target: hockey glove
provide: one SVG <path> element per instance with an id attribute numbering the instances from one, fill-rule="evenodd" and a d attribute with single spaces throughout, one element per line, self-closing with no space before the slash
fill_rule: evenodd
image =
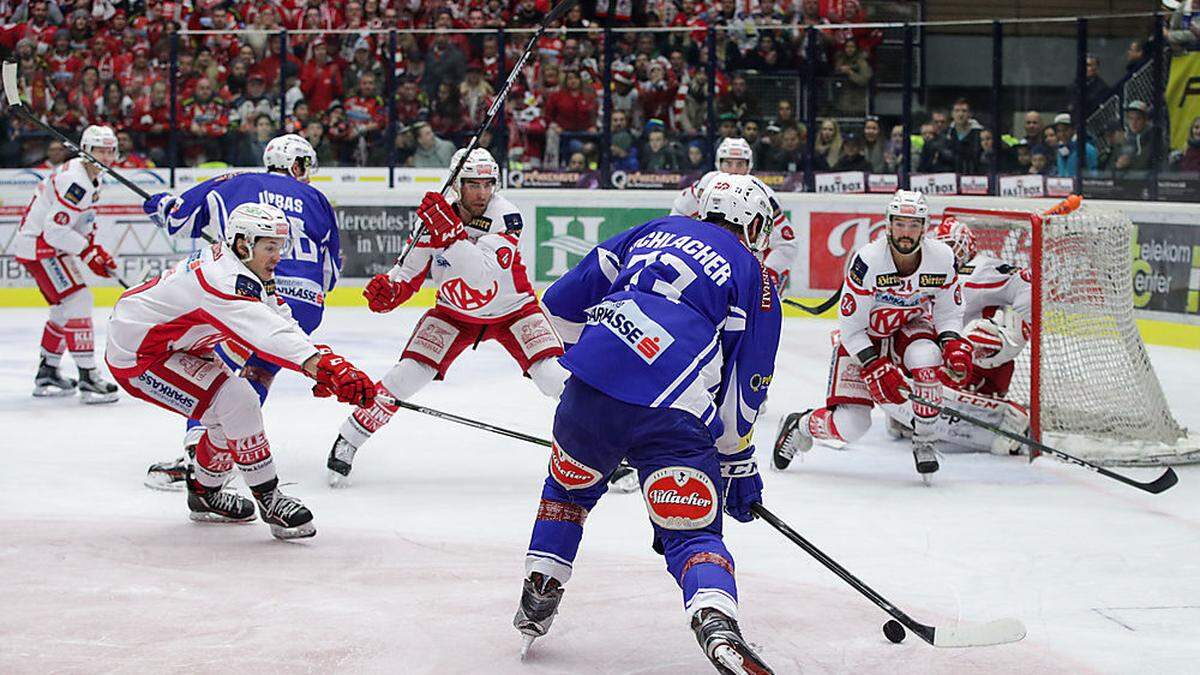
<path id="1" fill-rule="evenodd" d="M 159 227 L 167 228 L 167 218 L 172 211 L 179 205 L 183 203 L 182 199 L 167 192 L 164 192 L 153 195 L 143 203 L 142 207 L 144 212 L 151 216 L 151 220 Z"/>
<path id="2" fill-rule="evenodd" d="M 378 274 L 367 283 L 363 291 L 363 295 L 367 299 L 370 310 L 377 313 L 383 313 L 391 311 L 401 304 L 406 299 L 403 285 L 392 281 L 387 274 Z"/>
<path id="3" fill-rule="evenodd" d="M 749 522 L 755 518 L 750 509 L 751 505 L 761 502 L 763 485 L 754 456 L 754 447 L 752 446 L 735 455 L 723 456 L 720 462 L 723 502 L 723 509 L 726 514 L 741 522 Z"/>
<path id="4" fill-rule="evenodd" d="M 317 363 L 316 384 L 313 389 L 313 394 L 318 397 L 336 396 L 338 401 L 362 407 L 367 407 L 373 404 L 377 385 L 363 372 L 338 355 L 334 354 L 328 346 L 318 345 L 320 357 Z"/>
<path id="5" fill-rule="evenodd" d="M 974 348 L 970 342 L 959 337 L 947 339 L 942 348 L 942 354 L 944 365 L 957 381 L 965 381 L 970 377 L 972 370 Z"/>
<path id="6" fill-rule="evenodd" d="M 423 222 L 430 235 L 430 246 L 436 249 L 444 249 L 460 239 L 466 238 L 465 226 L 453 208 L 439 192 L 427 192 L 417 211 L 417 215 Z"/>
<path id="7" fill-rule="evenodd" d="M 110 270 L 115 270 L 117 266 L 114 260 L 108 252 L 98 245 L 94 243 L 90 243 L 80 254 L 80 258 L 85 262 L 92 272 L 101 277 L 110 277 Z"/>
<path id="8" fill-rule="evenodd" d="M 878 356 L 862 367 L 863 378 L 867 385 L 872 400 L 878 405 L 889 404 L 901 405 L 906 402 L 909 389 L 906 381 L 900 370 L 888 359 L 882 356 Z"/>

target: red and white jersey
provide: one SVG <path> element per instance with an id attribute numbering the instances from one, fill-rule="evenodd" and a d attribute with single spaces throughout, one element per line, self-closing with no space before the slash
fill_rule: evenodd
<path id="1" fill-rule="evenodd" d="M 1012 308 L 1019 312 L 1024 320 L 1028 322 L 1031 310 L 1031 271 L 1006 263 L 999 259 L 983 254 L 978 254 L 959 270 L 962 280 L 964 304 L 963 319 L 965 323 L 981 317 L 990 308 Z"/>
<path id="2" fill-rule="evenodd" d="M 842 343 L 849 354 L 856 356 L 873 345 L 871 340 L 891 336 L 906 324 L 927 314 L 931 316 L 937 335 L 947 332 L 961 334 L 963 323 L 963 297 L 952 250 L 946 244 L 927 237 L 921 243 L 921 262 L 912 274 L 903 276 L 898 273 L 887 237 L 883 236 L 865 245 L 857 251 L 848 268 L 840 308 L 840 332 Z"/>
<path id="3" fill-rule="evenodd" d="M 799 252 L 799 243 L 796 239 L 794 228 L 783 211 L 772 189 L 764 185 L 774 212 L 774 224 L 768 243 L 768 248 L 763 263 L 780 278 L 785 278 L 790 271 Z M 699 209 L 702 196 L 704 191 L 719 172 L 714 170 L 707 173 L 700 179 L 680 192 L 673 204 L 671 215 L 681 215 L 693 218 L 700 218 Z"/>
<path id="4" fill-rule="evenodd" d="M 88 176 L 83 158 L 73 158 L 61 164 L 39 183 L 20 225 L 12 250 L 18 260 L 34 260 L 52 257 L 64 253 L 78 255 L 89 245 L 94 229 L 94 207 L 100 196 L 100 183 Z"/>
<path id="5" fill-rule="evenodd" d="M 431 246 L 428 231 L 423 235 L 401 266 L 398 282 L 407 285 L 413 293 L 430 273 L 437 288 L 436 304 L 457 318 L 469 323 L 487 324 L 505 320 L 537 300 L 519 252 L 519 237 L 524 224 L 520 211 L 510 201 L 499 195 L 493 195 L 483 215 L 464 224 L 469 236 L 444 249 L 436 249 Z"/>
<path id="6" fill-rule="evenodd" d="M 292 318 L 290 311 L 269 282 L 265 284 L 220 243 L 194 253 L 163 275 L 125 292 L 115 305 L 109 325 L 106 359 L 113 376 L 129 378 L 137 377 L 153 364 L 171 353 L 207 354 L 217 343 L 229 341 L 235 346 L 284 367 L 296 370 L 317 351 L 310 339 Z"/>

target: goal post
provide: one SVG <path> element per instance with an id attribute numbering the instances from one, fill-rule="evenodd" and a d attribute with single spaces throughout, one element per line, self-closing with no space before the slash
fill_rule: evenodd
<path id="1" fill-rule="evenodd" d="M 1172 416 L 1134 317 L 1131 250 L 1135 226 L 1121 211 L 1083 207 L 1065 215 L 1041 215 L 1033 211 L 947 208 L 944 213 L 968 225 L 975 234 L 979 251 L 1028 270 L 1032 290 L 1029 343 L 1017 359 L 1009 397 L 1029 407 L 1033 437 L 1096 463 L 1114 465 L 1149 465 L 1200 462 L 1200 437 L 1192 436 Z"/>

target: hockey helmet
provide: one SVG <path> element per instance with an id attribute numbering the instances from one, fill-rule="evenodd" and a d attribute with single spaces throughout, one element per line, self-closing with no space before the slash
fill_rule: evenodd
<path id="1" fill-rule="evenodd" d="M 920 220 L 922 224 L 922 235 L 917 237 L 913 251 L 919 250 L 929 223 L 929 213 L 924 194 L 920 192 L 900 189 L 896 191 L 887 208 L 888 231 L 887 235 L 892 244 L 896 245 L 892 238 L 891 225 L 895 218 L 902 217 Z"/>
<path id="2" fill-rule="evenodd" d="M 975 234 L 966 223 L 960 222 L 954 216 L 948 215 L 943 217 L 935 232 L 935 238 L 949 246 L 955 254 L 956 267 L 960 268 L 970 262 L 977 255 L 977 244 Z"/>
<path id="3" fill-rule="evenodd" d="M 278 170 L 306 183 L 317 172 L 318 166 L 316 152 L 308 140 L 297 134 L 286 134 L 272 139 L 268 142 L 263 154 L 263 164 L 269 170 Z M 300 175 L 293 174 L 293 167 L 298 159 L 301 164 L 301 171 Z"/>
<path id="4" fill-rule="evenodd" d="M 715 166 L 718 171 L 726 171 L 722 167 L 723 160 L 730 159 L 739 159 L 746 160 L 747 164 L 747 172 L 753 168 L 753 152 L 751 147 L 745 138 L 726 138 L 721 141 L 716 150 L 715 157 Z"/>
<path id="5" fill-rule="evenodd" d="M 499 190 L 499 167 L 487 149 L 477 147 L 473 149 L 463 164 L 455 179 L 453 186 L 457 194 L 461 195 L 461 187 L 463 179 L 492 179 L 495 183 L 495 190 Z M 455 152 L 449 164 L 452 170 L 462 158 L 467 149 L 463 148 Z"/>
<path id="6" fill-rule="evenodd" d="M 115 159 L 118 151 L 118 143 L 116 135 L 111 127 L 99 125 L 91 125 L 86 128 L 81 136 L 80 149 L 93 154 L 98 149 L 111 150 Z"/>
<path id="7" fill-rule="evenodd" d="M 760 252 L 766 249 L 773 223 L 773 208 L 765 185 L 758 179 L 750 175 L 722 173 L 716 175 L 702 196 L 699 212 L 706 220 L 714 214 L 719 214 L 726 222 L 740 226 L 747 245 L 753 252 Z M 750 235 L 750 228 L 757 217 L 761 219 L 761 225 L 754 240 Z"/>
<path id="8" fill-rule="evenodd" d="M 239 236 L 245 239 L 250 250 L 246 257 L 237 256 L 246 262 L 252 255 L 252 249 L 259 238 L 284 238 L 283 255 L 288 253 L 291 243 L 291 224 L 284 212 L 271 204 L 249 202 L 237 206 L 229 215 L 224 228 L 226 245 L 237 257 L 235 244 Z"/>

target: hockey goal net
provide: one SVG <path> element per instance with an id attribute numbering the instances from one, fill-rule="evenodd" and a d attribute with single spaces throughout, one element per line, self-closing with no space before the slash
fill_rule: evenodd
<path id="1" fill-rule="evenodd" d="M 1200 438 L 1191 435 L 1173 418 L 1137 326 L 1133 311 L 1132 258 L 1133 223 L 1120 211 L 1084 207 L 1065 215 L 1044 216 L 1033 212 L 949 208 L 944 212 L 969 225 L 976 235 L 979 251 L 1032 271 L 1032 292 L 1029 342 L 1018 358 L 1009 397 L 1029 407 L 1034 438 L 1095 463 L 1115 465 L 1171 464 L 1200 461 Z"/>

